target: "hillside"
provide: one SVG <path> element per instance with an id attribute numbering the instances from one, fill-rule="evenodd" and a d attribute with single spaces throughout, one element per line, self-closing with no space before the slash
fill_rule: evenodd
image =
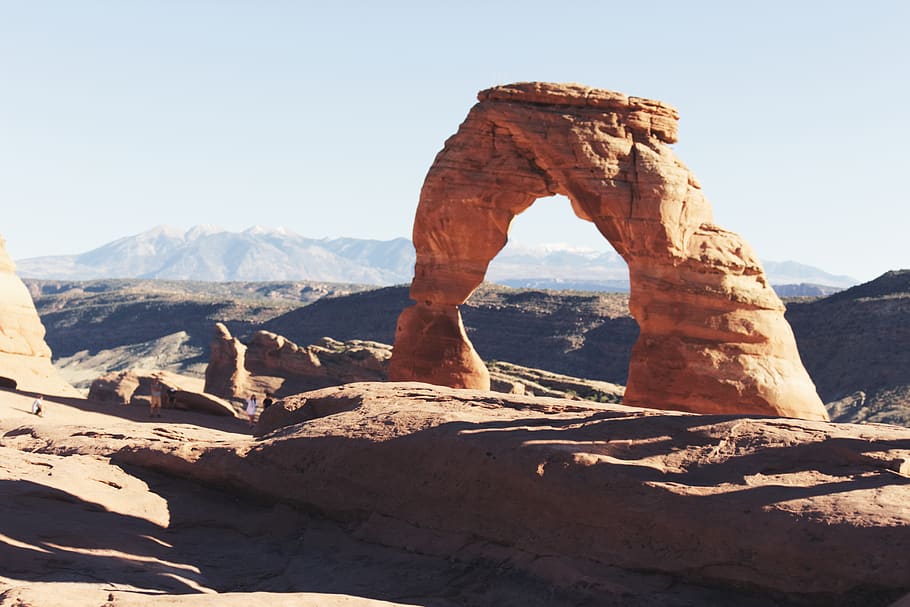
<path id="1" fill-rule="evenodd" d="M 501 360 L 569 375 L 625 384 L 631 347 L 638 334 L 637 323 L 628 315 L 628 294 L 560 292 L 515 289 L 484 283 L 461 308 L 466 330 L 476 349 L 485 360 Z M 393 344 L 397 317 L 404 307 L 411 304 L 407 287 L 389 287 L 345 296 L 325 298 L 310 305 L 292 310 L 265 323 L 265 329 L 285 336 L 298 343 L 312 343 L 326 335 L 344 340 L 359 338 Z"/>
<path id="2" fill-rule="evenodd" d="M 834 419 L 910 424 L 910 334 L 910 270 L 889 272 L 874 280 L 823 299 L 807 302 L 791 302 L 788 306 L 787 317 L 794 329 L 803 361 L 825 402 L 842 401 L 830 407 Z"/>
<path id="3" fill-rule="evenodd" d="M 82 381 L 140 360 L 144 365 L 199 375 L 205 367 L 214 322 L 223 322 L 243 340 L 260 327 L 285 336 L 298 344 L 316 343 L 325 336 L 341 340 L 364 339 L 393 344 L 397 314 L 410 303 L 406 286 L 364 290 L 362 286 L 301 283 L 196 283 L 145 281 L 100 281 L 73 283 L 28 281 L 57 361 L 74 381 Z M 878 421 L 910 425 L 910 355 L 905 345 L 910 337 L 910 271 L 899 271 L 823 299 L 799 299 L 788 301 L 787 317 L 794 331 L 803 361 L 834 418 L 846 421 Z M 631 349 L 639 330 L 629 314 L 627 294 L 524 290 L 484 284 L 462 308 L 466 330 L 484 360 L 506 362 L 575 377 L 625 384 Z"/>
<path id="4" fill-rule="evenodd" d="M 144 280 L 44 281 L 24 279 L 47 331 L 46 340 L 53 352 L 55 361 L 71 382 L 84 387 L 93 379 L 104 372 L 140 365 L 200 375 L 208 361 L 208 350 L 214 323 L 223 321 L 235 335 L 246 337 L 270 319 L 325 296 L 353 293 L 364 288 L 360 285 L 309 282 L 219 283 Z"/>

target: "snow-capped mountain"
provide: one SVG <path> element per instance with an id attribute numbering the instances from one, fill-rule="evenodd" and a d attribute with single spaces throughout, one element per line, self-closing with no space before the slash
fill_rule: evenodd
<path id="1" fill-rule="evenodd" d="M 255 226 L 241 232 L 230 232 L 214 226 L 196 226 L 186 231 L 171 226 L 158 226 L 144 233 L 123 238 L 78 255 L 39 257 L 17 260 L 17 273 L 24 278 L 75 280 L 103 278 L 149 278 L 210 281 L 258 281 L 299 280 L 386 285 L 407 283 L 412 279 L 415 254 L 411 242 L 403 237 L 385 241 L 351 238 L 319 239 L 307 238 L 286 229 Z M 518 287 L 593 290 L 628 290 L 628 269 L 624 260 L 612 249 L 597 250 L 556 244 L 531 246 L 510 242 L 490 264 L 487 280 Z M 764 265 L 772 285 L 805 283 L 843 288 L 858 283 L 850 277 L 833 275 L 803 263 L 765 261 Z"/>
<path id="2" fill-rule="evenodd" d="M 409 240 L 402 238 L 386 241 L 347 239 L 310 239 L 285 229 L 270 229 L 256 226 L 241 232 L 231 232 L 210 226 L 197 226 L 186 231 L 168 226 L 159 226 L 146 232 L 120 239 L 83 254 L 30 258 L 17 261 L 17 272 L 21 277 L 72 280 L 103 278 L 151 278 L 185 280 L 224 281 L 308 280 L 385 285 L 410 281 L 415 253 Z"/>

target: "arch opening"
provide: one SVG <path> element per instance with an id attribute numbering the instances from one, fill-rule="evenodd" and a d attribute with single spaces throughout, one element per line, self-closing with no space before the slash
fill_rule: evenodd
<path id="1" fill-rule="evenodd" d="M 490 262 L 486 275 L 487 281 L 515 288 L 524 288 L 610 292 L 629 292 L 629 266 L 592 222 L 577 217 L 567 196 L 557 194 L 551 197 L 537 199 L 527 209 L 515 216 L 509 228 L 507 245 Z"/>

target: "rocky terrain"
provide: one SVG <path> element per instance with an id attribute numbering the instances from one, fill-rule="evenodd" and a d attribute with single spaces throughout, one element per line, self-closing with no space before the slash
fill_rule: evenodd
<path id="1" fill-rule="evenodd" d="M 84 282 L 25 280 L 43 323 L 48 330 L 47 341 L 53 351 L 55 363 L 73 384 L 85 388 L 101 373 L 133 367 L 154 368 L 202 376 L 209 357 L 208 350 L 214 323 L 223 322 L 237 335 L 248 337 L 270 319 L 323 297 L 353 293 L 367 286 L 308 282 L 226 283 L 110 279 Z"/>
<path id="2" fill-rule="evenodd" d="M 910 590 L 910 462 L 910 429 L 731 416 L 701 416 L 575 401 L 454 391 L 424 385 L 382 383 L 331 388 L 288 398 L 264 414 L 254 440 L 240 420 L 166 408 L 163 419 L 148 420 L 145 409 L 80 399 L 48 399 L 44 418 L 29 415 L 30 396 L 0 390 L 0 512 L 4 521 L 0 541 L 0 606 L 232 605 L 263 601 L 276 605 L 577 606 L 887 606 Z"/>
<path id="3" fill-rule="evenodd" d="M 164 282 L 193 292 L 161 296 L 158 281 L 93 281 L 82 283 L 26 281 L 36 295 L 35 303 L 48 330 L 47 339 L 66 378 L 87 388 L 93 379 L 109 371 L 136 367 L 164 369 L 203 377 L 214 321 L 224 322 L 234 334 L 246 340 L 260 328 L 282 335 L 299 344 L 316 344 L 327 335 L 339 340 L 363 339 L 389 344 L 393 341 L 395 316 L 409 301 L 406 287 L 351 292 L 339 285 L 324 285 L 327 297 L 313 300 L 322 290 L 289 286 L 294 283 L 249 283 L 238 292 L 238 284 Z M 909 326 L 905 302 L 910 300 L 909 271 L 898 271 L 828 298 L 787 300 L 787 318 L 793 328 L 802 359 L 833 418 L 845 421 L 884 421 L 910 426 L 910 383 L 903 328 Z M 501 361 L 575 377 L 625 384 L 631 347 L 638 334 L 638 326 L 628 313 L 628 294 L 541 291 L 503 288 L 485 283 L 462 308 L 467 334 L 486 361 Z M 129 332 L 119 326 L 117 311 L 131 310 Z M 82 326 L 76 320 L 94 314 L 94 323 Z M 192 336 L 184 328 L 195 327 Z"/>
<path id="4" fill-rule="evenodd" d="M 910 270 L 889 272 L 872 281 L 822 299 L 809 302 L 791 302 L 788 306 L 787 317 L 795 331 L 804 363 L 815 381 L 821 396 L 829 405 L 833 419 L 839 420 L 893 423 L 910 426 L 910 336 Z"/>
<path id="5" fill-rule="evenodd" d="M 487 89 L 435 161 L 423 186 L 414 229 L 416 260 L 411 288 L 364 292 L 356 285 L 278 283 L 218 285 L 214 297 L 196 283 L 22 284 L 0 244 L 0 607 L 238 604 L 607 607 L 721 605 L 752 607 L 907 607 L 910 596 L 910 427 L 842 421 L 899 421 L 906 387 L 904 333 L 887 324 L 905 324 L 909 272 L 894 272 L 829 298 L 794 303 L 789 316 L 805 333 L 799 347 L 820 357 L 810 361 L 821 393 L 834 400 L 825 408 L 805 367 L 782 303 L 757 257 L 739 236 L 715 225 L 698 181 L 674 155 L 678 114 L 668 104 L 574 84 L 520 83 Z M 595 224 L 629 265 L 630 295 L 538 293 L 481 285 L 489 262 L 504 245 L 511 220 L 539 197 L 567 195 L 577 216 Z M 237 277 L 267 261 L 250 240 L 236 249 L 217 230 L 169 235 L 165 229 L 146 242 L 120 241 L 111 247 L 115 259 L 152 264 L 176 240 L 207 240 L 207 254 L 170 251 L 167 268 L 214 272 L 226 253 Z M 550 359 L 582 369 L 572 355 L 614 375 L 627 368 L 626 386 L 546 370 Z M 62 375 L 117 362 L 82 395 Z M 483 359 L 468 336 L 487 334 L 501 360 Z M 266 408 L 239 410 L 246 394 L 263 391 L 276 397 Z M 293 331 L 339 329 L 298 344 L 277 327 Z M 371 256 L 354 242 L 335 243 L 351 258 Z M 848 367 L 859 357 L 875 370 L 865 374 Z M 67 355 L 50 364 L 52 338 Z M 370 336 L 393 330 L 394 348 Z M 315 259 L 320 253 L 299 238 L 295 245 Z"/>
<path id="6" fill-rule="evenodd" d="M 484 359 L 508 362 L 574 376 L 625 384 L 632 345 L 638 335 L 638 326 L 628 313 L 628 295 L 619 293 L 553 292 L 506 288 L 485 282 L 461 308 L 469 337 Z M 265 323 L 265 328 L 300 343 L 313 343 L 325 334 L 345 340 L 357 338 L 393 343 L 396 316 L 410 301 L 406 287 L 389 287 L 335 298 L 327 298 L 277 316 Z"/>
<path id="7" fill-rule="evenodd" d="M 0 387 L 43 391 L 50 390 L 57 394 L 71 394 L 76 393 L 52 364 L 52 353 L 45 340 L 45 330 L 28 291 L 15 272 L 15 266 L 7 254 L 4 240 L 0 237 Z"/>

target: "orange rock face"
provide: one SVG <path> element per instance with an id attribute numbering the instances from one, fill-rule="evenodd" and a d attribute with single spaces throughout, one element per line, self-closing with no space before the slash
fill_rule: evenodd
<path id="1" fill-rule="evenodd" d="M 560 194 L 568 197 L 577 216 L 593 223 L 629 265 L 631 286 L 630 308 L 642 331 L 633 351 L 624 403 L 705 413 L 744 413 L 827 419 L 826 412 L 802 364 L 780 300 L 773 291 L 753 250 L 737 235 L 716 226 L 697 180 L 666 145 L 677 141 L 677 110 L 663 103 L 579 85 L 520 83 L 484 90 L 456 134 L 448 140 L 429 171 L 421 193 L 413 233 L 417 258 L 410 296 L 418 303 L 400 316 L 389 379 L 422 381 L 453 387 L 489 389 L 489 374 L 464 332 L 458 308 L 484 279 L 488 264 L 505 245 L 511 221 L 539 198 Z"/>
<path id="2" fill-rule="evenodd" d="M 0 237 L 0 377 L 5 379 L 4 384 L 11 386 L 13 381 L 18 389 L 56 395 L 70 395 L 77 394 L 76 390 L 60 376 L 51 363 L 51 351 L 44 339 L 45 330 L 27 289 L 15 273 L 15 265 L 6 253 L 4 241 Z"/>

